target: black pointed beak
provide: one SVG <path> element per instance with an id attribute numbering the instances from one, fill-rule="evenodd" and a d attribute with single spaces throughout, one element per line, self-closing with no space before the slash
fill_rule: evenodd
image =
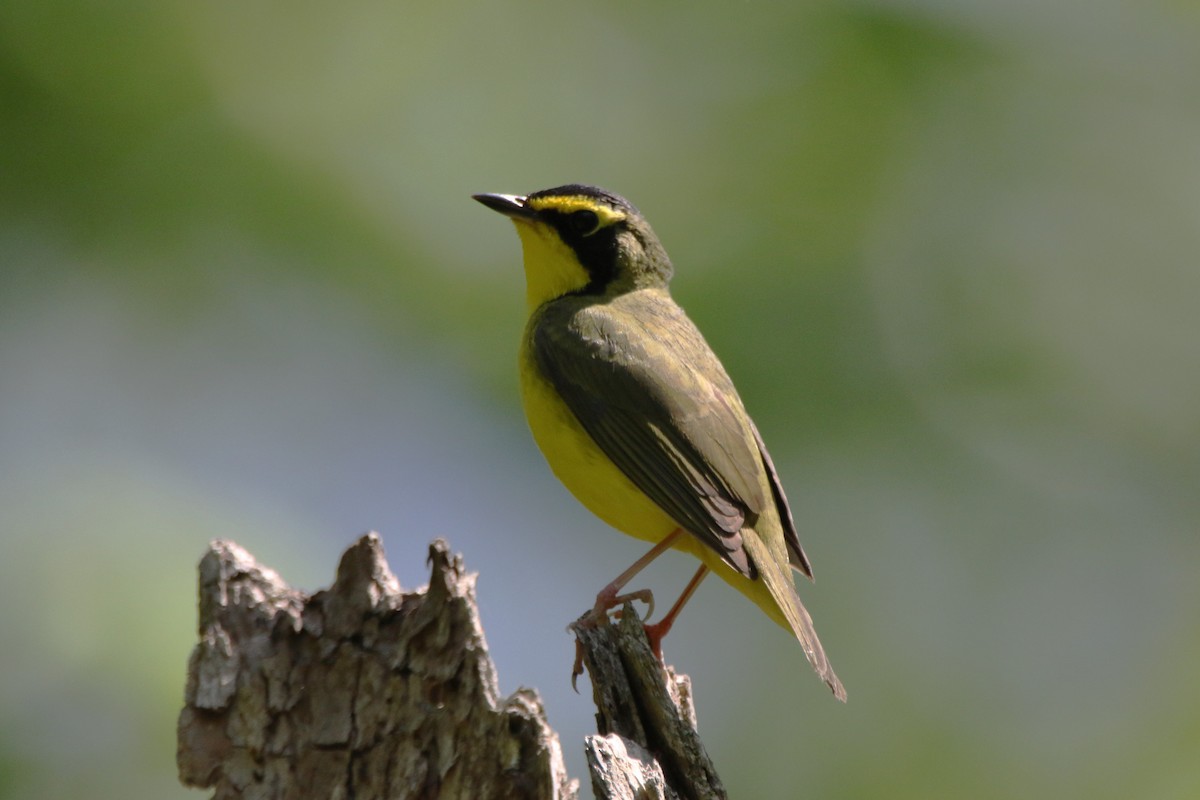
<path id="1" fill-rule="evenodd" d="M 526 205 L 527 197 L 521 196 L 504 194 L 482 193 L 471 195 L 474 199 L 493 210 L 513 218 L 532 218 L 537 213 Z"/>

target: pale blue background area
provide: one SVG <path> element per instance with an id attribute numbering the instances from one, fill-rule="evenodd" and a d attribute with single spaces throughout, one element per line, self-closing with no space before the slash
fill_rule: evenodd
<path id="1" fill-rule="evenodd" d="M 1190 4 L 1165 2 L 621 3 L 581 6 L 537 2 L 355 5 L 15 2 L 0 5 L 0 798 L 197 798 L 174 781 L 174 724 L 194 628 L 195 564 L 210 538 L 232 537 L 301 589 L 329 585 L 339 553 L 364 530 L 378 529 L 404 586 L 423 584 L 427 541 L 444 535 L 476 571 L 483 619 L 505 693 L 525 684 L 540 689 L 574 775 L 584 779 L 581 738 L 594 729 L 590 701 L 569 691 L 572 645 L 564 627 L 644 546 L 593 521 L 551 477 L 526 432 L 516 397 L 515 350 L 524 314 L 518 243 L 508 223 L 468 199 L 473 191 L 523 192 L 573 180 L 597 183 L 629 196 L 650 218 L 677 264 L 675 292 L 724 359 L 774 453 L 819 581 L 801 588 L 851 701 L 834 703 L 786 636 L 726 586 L 706 583 L 666 644 L 666 657 L 695 680 L 702 734 L 735 798 L 1193 798 L 1200 794 L 1200 321 L 1200 16 Z M 693 565 L 676 554 L 645 574 L 664 604 L 684 585 Z"/>

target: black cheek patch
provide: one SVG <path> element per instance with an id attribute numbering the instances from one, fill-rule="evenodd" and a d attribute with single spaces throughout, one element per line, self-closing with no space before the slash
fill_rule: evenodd
<path id="1" fill-rule="evenodd" d="M 568 245 L 573 248 L 581 263 L 588 272 L 590 277 L 589 284 L 582 290 L 582 294 L 602 294 L 616 276 L 618 250 L 617 245 L 617 231 L 614 224 L 586 237 L 574 236 L 567 240 Z"/>
<path id="2" fill-rule="evenodd" d="M 619 221 L 603 227 L 587 235 L 580 234 L 574 227 L 572 215 L 548 210 L 541 213 L 542 219 L 556 230 L 565 244 L 571 248 L 589 275 L 589 282 L 584 288 L 572 294 L 593 295 L 603 294 L 616 275 L 618 251 L 617 237 L 624 224 Z"/>

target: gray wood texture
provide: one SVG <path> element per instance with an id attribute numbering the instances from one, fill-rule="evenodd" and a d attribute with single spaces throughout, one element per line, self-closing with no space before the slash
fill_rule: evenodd
<path id="1" fill-rule="evenodd" d="M 368 533 L 343 554 L 333 586 L 310 595 L 295 590 L 234 542 L 214 541 L 199 565 L 199 640 L 189 660 L 184 707 L 178 721 L 177 764 L 183 784 L 214 790 L 213 798 L 498 799 L 574 800 L 579 784 L 566 774 L 558 738 L 548 723 L 538 692 L 523 688 L 502 699 L 480 624 L 474 591 L 475 577 L 440 539 L 429 546 L 429 587 L 406 593 L 388 568 L 379 537 Z M 599 734 L 584 742 L 596 798 L 721 798 L 725 796 L 696 732 L 687 677 L 668 672 L 651 653 L 640 624 L 628 606 L 622 622 L 577 631 L 597 702 Z"/>

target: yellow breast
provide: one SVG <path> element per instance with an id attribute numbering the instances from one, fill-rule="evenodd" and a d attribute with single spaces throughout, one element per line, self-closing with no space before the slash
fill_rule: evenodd
<path id="1" fill-rule="evenodd" d="M 657 542 L 673 531 L 678 525 L 632 483 L 595 443 L 538 368 L 526 340 L 521 349 L 519 365 L 523 406 L 532 435 L 554 474 L 583 505 L 608 524 L 627 534 L 640 539 Z"/>

